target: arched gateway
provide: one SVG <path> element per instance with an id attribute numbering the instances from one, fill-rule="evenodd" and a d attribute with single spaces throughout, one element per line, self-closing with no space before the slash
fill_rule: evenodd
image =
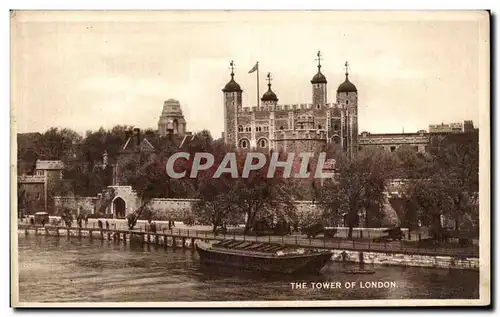
<path id="1" fill-rule="evenodd" d="M 124 200 L 120 197 L 116 197 L 113 202 L 113 214 L 114 218 L 125 218 L 126 210 L 126 204 Z"/>

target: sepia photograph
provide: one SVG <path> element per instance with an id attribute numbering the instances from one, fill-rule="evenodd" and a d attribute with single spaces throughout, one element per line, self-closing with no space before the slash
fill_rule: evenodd
<path id="1" fill-rule="evenodd" d="M 490 17 L 489 11 L 10 11 L 11 179 L 10 225 L 11 307 L 300 307 L 489 306 L 491 301 L 490 198 Z"/>

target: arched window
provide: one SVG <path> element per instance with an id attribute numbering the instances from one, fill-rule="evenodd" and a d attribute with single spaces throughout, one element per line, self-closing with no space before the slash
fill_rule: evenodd
<path id="1" fill-rule="evenodd" d="M 267 146 L 267 141 L 265 139 L 261 139 L 260 141 L 259 139 L 259 147 L 264 148 L 268 147 Z"/>
<path id="2" fill-rule="evenodd" d="M 319 124 L 317 128 L 318 130 L 323 128 L 322 127 L 321 125 L 320 125 Z"/>
<path id="3" fill-rule="evenodd" d="M 241 141 L 240 139 L 240 147 L 243 148 L 248 148 L 248 141 L 246 139 L 242 139 Z"/>
<path id="4" fill-rule="evenodd" d="M 238 132 L 243 132 L 243 127 L 244 126 L 240 125 L 238 127 Z"/>
<path id="5" fill-rule="evenodd" d="M 261 132 L 262 128 L 259 126 L 257 126 L 256 129 L 257 132 Z"/>
<path id="6" fill-rule="evenodd" d="M 346 100 L 345 104 L 346 103 L 347 106 L 349 104 L 349 100 Z"/>
<path id="7" fill-rule="evenodd" d="M 317 104 L 316 108 L 319 109 L 320 109 L 320 104 Z"/>
<path id="8" fill-rule="evenodd" d="M 175 134 L 179 133 L 178 132 L 178 125 L 179 127 L 177 119 L 174 119 L 173 124 L 174 135 Z"/>
<path id="9" fill-rule="evenodd" d="M 245 130 L 247 132 L 251 132 L 251 127 L 249 126 L 247 126 Z"/>
<path id="10" fill-rule="evenodd" d="M 284 127 L 282 126 L 281 125 L 279 129 L 281 130 L 284 130 Z"/>

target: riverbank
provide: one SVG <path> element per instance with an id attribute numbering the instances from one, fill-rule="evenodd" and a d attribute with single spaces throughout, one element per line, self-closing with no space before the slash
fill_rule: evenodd
<path id="1" fill-rule="evenodd" d="M 479 272 L 471 270 L 455 270 L 430 268 L 376 265 L 366 267 L 375 270 L 374 274 L 353 275 L 342 273 L 352 265 L 333 262 L 319 275 L 272 275 L 226 268 L 207 267 L 200 264 L 195 251 L 150 244 L 138 245 L 84 238 L 49 237 L 20 234 L 17 238 L 18 249 L 17 253 L 19 277 L 19 301 L 26 303 L 49 303 L 53 302 L 92 303 L 120 302 L 127 303 L 154 302 L 158 303 L 199 301 L 204 302 L 237 301 L 262 300 L 297 301 L 314 300 L 379 300 L 398 299 L 437 300 L 442 299 L 477 300 L 479 296 Z M 363 288 L 313 289 L 310 283 L 327 282 L 351 283 L 355 281 L 359 285 L 375 281 L 395 282 L 398 288 Z M 307 283 L 308 288 L 295 289 L 290 283 Z"/>
<path id="2" fill-rule="evenodd" d="M 185 230 L 181 229 L 154 233 L 140 230 L 125 230 L 90 228 L 72 228 L 49 226 L 18 225 L 18 234 L 31 235 L 40 235 L 73 238 L 85 238 L 116 241 L 118 243 L 129 243 L 134 242 L 155 244 L 165 246 L 185 248 L 192 247 L 196 239 L 217 241 L 225 239 L 261 241 L 262 242 L 284 244 L 299 248 L 307 248 L 322 249 L 332 251 L 332 261 L 373 264 L 453 269 L 479 270 L 479 258 L 457 252 L 453 254 L 447 254 L 439 253 L 437 249 L 412 249 L 408 248 L 399 250 L 391 247 L 387 248 L 387 244 L 382 245 L 371 245 L 368 250 L 365 245 L 335 243 L 317 239 L 286 239 L 282 237 L 254 237 L 215 235 L 193 230 Z"/>

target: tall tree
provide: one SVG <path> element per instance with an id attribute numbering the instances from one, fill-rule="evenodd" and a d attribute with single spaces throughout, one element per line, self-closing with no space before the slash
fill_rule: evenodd
<path id="1" fill-rule="evenodd" d="M 325 213 L 325 217 L 334 222 L 339 222 L 341 215 L 345 224 L 349 229 L 348 234 L 348 238 L 352 238 L 353 228 L 360 225 L 360 219 L 359 214 L 364 210 L 366 214 L 366 226 L 379 222 L 383 216 L 382 208 L 384 200 L 385 185 L 388 179 L 392 177 L 392 171 L 394 164 L 393 157 L 381 151 L 375 150 L 364 150 L 356 158 L 350 159 L 342 155 L 337 156 L 337 166 L 339 171 L 336 175 L 334 180 L 323 183 L 322 187 L 317 193 L 317 200 L 322 207 Z"/>

